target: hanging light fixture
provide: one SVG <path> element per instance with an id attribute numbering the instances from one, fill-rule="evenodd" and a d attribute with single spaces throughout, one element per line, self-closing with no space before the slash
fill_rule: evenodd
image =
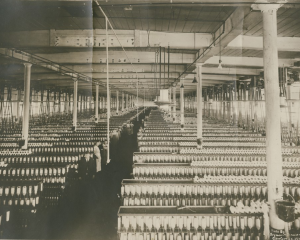
<path id="1" fill-rule="evenodd" d="M 195 76 L 194 77 L 194 78 L 192 82 L 193 83 L 198 83 Z"/>
<path id="2" fill-rule="evenodd" d="M 222 69 L 222 66 L 221 55 L 219 61 L 218 69 Z"/>
<path id="3" fill-rule="evenodd" d="M 183 82 L 180 87 L 180 88 L 184 88 Z"/>
<path id="4" fill-rule="evenodd" d="M 222 69 L 222 65 L 221 54 L 221 38 L 220 36 L 219 45 L 219 62 L 218 69 Z M 221 10 L 220 8 L 219 17 L 219 21 L 220 19 L 220 14 Z"/>

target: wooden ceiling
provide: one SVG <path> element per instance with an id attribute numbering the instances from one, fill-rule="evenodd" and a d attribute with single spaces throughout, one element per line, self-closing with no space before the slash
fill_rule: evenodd
<path id="1" fill-rule="evenodd" d="M 147 5 L 148 6 L 139 6 L 133 7 L 127 6 L 105 6 L 103 9 L 110 20 L 114 29 L 133 30 L 137 29 L 141 30 L 175 32 L 210 33 L 215 32 L 234 10 L 236 7 L 194 7 L 188 6 L 184 7 L 162 6 L 164 7 Z M 11 3 L 7 1 L 4 3 L 0 4 L 0 31 L 26 31 L 55 29 L 59 30 L 70 29 L 105 29 L 105 18 L 96 5 L 92 5 L 90 1 L 84 2 L 71 2 L 69 3 L 57 1 L 47 2 L 31 2 L 13 1 Z M 127 8 L 132 10 L 123 10 Z"/>
<path id="2" fill-rule="evenodd" d="M 263 54 L 262 49 L 232 48 L 226 46 L 235 36 L 242 35 L 262 37 L 262 13 L 255 11 L 251 11 L 251 1 L 247 1 L 241 5 L 231 0 L 221 0 L 222 4 L 213 4 L 208 1 L 196 1 L 196 5 L 189 1 L 173 1 L 177 3 L 171 5 L 170 1 L 162 3 L 155 1 L 153 3 L 135 0 L 127 1 L 110 0 L 99 2 L 115 30 L 150 31 L 184 34 L 189 33 L 204 33 L 211 34 L 211 45 L 203 48 L 186 48 L 184 40 L 181 47 L 171 47 L 170 52 L 172 56 L 170 60 L 170 79 L 165 79 L 166 73 L 162 72 L 165 87 L 171 86 L 174 81 L 187 69 L 186 80 L 186 92 L 196 91 L 196 84 L 190 84 L 194 76 L 192 72 L 196 65 L 189 65 L 204 52 L 208 52 L 205 56 L 206 60 L 204 76 L 204 87 L 225 83 L 230 83 L 244 75 L 259 74 L 263 67 L 244 64 L 232 66 L 224 64 L 224 70 L 217 70 L 217 62 L 209 61 L 212 57 L 218 57 L 220 53 L 217 41 L 213 44 L 214 39 L 218 37 L 222 30 L 226 31 L 222 39 L 221 56 L 234 57 L 262 58 Z M 105 29 L 105 18 L 96 4 L 92 1 L 69 0 L 51 1 L 4 0 L 0 2 L 0 48 L 8 47 L 1 43 L 6 35 L 21 32 L 25 34 L 38 34 L 43 31 L 58 30 L 70 30 Z M 67 66 L 86 75 L 90 75 L 98 81 L 105 82 L 104 69 L 107 64 L 94 60 L 90 62 L 84 56 L 88 53 L 105 58 L 105 48 L 81 47 L 68 46 L 60 47 L 38 44 L 34 46 L 26 43 L 26 39 L 15 39 L 15 41 L 24 41 L 23 47 L 9 46 L 25 52 L 43 57 L 63 66 Z M 124 70 L 131 72 L 133 68 L 148 74 L 140 79 L 140 87 L 151 89 L 155 86 L 154 76 L 158 77 L 158 73 L 153 71 L 155 63 L 148 56 L 154 56 L 160 47 L 153 45 L 149 47 L 125 47 L 126 51 L 132 56 L 138 55 L 145 58 L 144 62 L 126 62 L 122 61 L 122 65 L 117 63 L 110 63 L 110 69 L 111 84 L 115 85 L 119 90 L 135 94 L 137 78 L 122 77 L 115 73 Z M 293 2 L 295 7 L 283 7 L 278 10 L 278 37 L 300 37 L 300 6 Z M 73 88 L 72 79 L 42 67 L 32 66 L 32 78 L 34 86 Z M 22 60 L 0 56 L 0 81 L 6 84 L 12 81 L 22 86 L 23 74 Z M 279 58 L 283 60 L 295 60 L 300 59 L 300 51 L 296 49 L 292 51 L 279 51 Z M 239 24 L 235 14 L 237 11 L 244 12 L 244 16 L 241 21 L 242 27 L 238 33 L 235 28 L 229 30 L 227 22 L 234 24 Z M 120 46 L 109 47 L 109 54 L 115 56 L 123 50 Z M 94 91 L 90 83 L 81 82 L 79 86 L 81 90 Z M 101 94 L 106 94 L 105 87 L 99 89 Z M 162 71 L 168 69 L 167 65 L 162 64 Z M 233 71 L 238 72 L 232 78 Z M 175 60 L 182 58 L 181 62 Z M 222 28 L 225 23 L 226 29 Z"/>
<path id="3" fill-rule="evenodd" d="M 277 12 L 277 26 L 278 36 L 281 37 L 299 37 L 300 35 L 300 8 L 279 8 Z M 263 32 L 262 25 L 262 16 L 258 11 L 257 13 L 253 13 L 251 14 L 256 16 L 255 17 L 260 19 L 259 24 L 252 26 L 244 30 L 244 35 L 255 36 L 262 36 Z"/>
<path id="4" fill-rule="evenodd" d="M 136 29 L 153 31 L 195 33 L 211 33 L 215 32 L 234 10 L 236 7 L 194 7 L 186 6 L 188 7 L 156 6 L 135 6 L 131 8 L 133 10 L 124 10 L 124 6 L 120 7 L 115 7 L 107 6 L 103 8 L 115 29 L 127 29 L 132 30 Z M 96 28 L 104 28 L 104 19 L 102 14 L 98 8 L 94 8 L 94 22 Z"/>

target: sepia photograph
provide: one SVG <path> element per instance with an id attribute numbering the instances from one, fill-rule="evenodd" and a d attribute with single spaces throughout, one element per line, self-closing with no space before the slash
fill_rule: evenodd
<path id="1" fill-rule="evenodd" d="M 0 239 L 72 239 L 95 240 L 300 240 L 300 0 L 0 0 Z"/>

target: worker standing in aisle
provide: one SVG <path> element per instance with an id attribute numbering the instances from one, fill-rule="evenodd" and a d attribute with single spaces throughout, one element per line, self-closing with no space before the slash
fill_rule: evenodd
<path id="1" fill-rule="evenodd" d="M 99 141 L 95 143 L 94 148 L 94 157 L 95 161 L 96 169 L 95 185 L 96 192 L 98 196 L 98 198 L 101 197 L 103 191 L 102 188 L 103 184 L 102 175 L 101 169 L 102 171 L 101 164 L 101 153 L 100 149 L 102 145 L 100 141 Z"/>
<path id="2" fill-rule="evenodd" d="M 105 149 L 105 144 L 103 144 L 103 143 L 99 141 L 95 143 L 94 148 L 94 155 L 96 166 L 96 181 L 95 179 L 96 188 L 98 189 L 98 193 L 100 197 L 102 196 L 104 192 L 105 176 L 105 172 L 106 166 L 109 162 L 108 160 L 107 162 L 107 157 Z"/>
<path id="3" fill-rule="evenodd" d="M 96 174 L 101 171 L 101 154 L 100 150 L 101 142 L 99 141 L 100 142 L 96 142 L 94 146 L 94 156 L 96 163 Z"/>

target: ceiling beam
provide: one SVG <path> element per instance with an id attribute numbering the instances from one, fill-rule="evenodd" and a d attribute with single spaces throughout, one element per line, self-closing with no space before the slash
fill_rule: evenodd
<path id="1" fill-rule="evenodd" d="M 216 67 L 211 67 L 207 66 L 202 67 L 202 73 L 207 74 L 237 75 L 259 75 L 261 71 L 261 68 L 257 69 L 246 68 L 224 67 L 221 70 Z M 135 74 L 134 70 L 137 70 L 138 73 L 154 73 L 155 71 L 153 65 L 149 64 L 110 64 L 109 69 L 111 74 L 117 73 L 128 74 L 134 73 Z M 65 64 L 64 66 L 78 72 L 84 73 L 106 73 L 106 64 L 83 64 L 71 65 Z M 23 74 L 23 64 L 1 65 L 0 63 L 0 74 L 10 75 L 15 74 Z M 184 65 L 170 65 L 169 68 L 170 73 L 181 73 L 185 69 Z M 40 73 L 41 74 L 53 73 L 53 71 L 40 67 L 36 66 L 32 68 L 32 74 Z M 167 71 L 167 64 L 166 67 Z"/>
<path id="2" fill-rule="evenodd" d="M 202 5 L 205 4 L 223 6 L 223 4 L 227 4 L 233 6 L 238 6 L 242 4 L 248 5 L 251 4 L 255 3 L 260 4 L 264 4 L 267 2 L 264 0 L 238 0 L 240 1 L 234 0 L 172 0 L 170 3 L 170 0 L 128 0 L 125 2 L 122 0 L 108 0 L 110 1 L 102 0 L 98 0 L 99 4 L 104 6 L 109 5 L 120 6 L 133 5 L 131 6 L 138 5 L 147 5 L 151 4 L 151 6 L 166 4 L 169 6 L 175 6 L 179 4 L 187 4 L 193 6 L 200 4 Z M 273 0 L 272 3 L 295 4 L 299 3 L 298 0 Z M 42 0 L 45 1 L 47 0 Z M 64 0 L 67 1 L 69 0 Z"/>
<path id="3" fill-rule="evenodd" d="M 139 64 L 117 63 L 113 64 L 109 63 L 109 71 L 112 73 L 132 73 L 139 72 L 137 73 L 155 72 L 155 68 L 153 64 Z M 84 64 L 64 64 L 64 66 L 78 72 L 85 73 L 102 73 L 106 72 L 106 63 L 99 64 L 101 63 L 88 64 L 82 63 Z M 23 65 L 18 63 L 14 64 L 0 64 L 0 73 L 6 72 L 13 73 L 23 72 Z M 184 70 L 184 65 L 180 65 L 170 64 L 169 67 L 169 72 L 172 73 L 180 72 Z M 36 66 L 32 70 L 33 73 L 52 73 L 52 71 L 41 67 Z M 162 70 L 166 69 L 166 72 L 168 69 L 167 64 L 162 64 Z"/>
<path id="4" fill-rule="evenodd" d="M 222 7 L 227 6 L 236 6 L 247 5 L 255 3 L 259 4 L 263 4 L 267 1 L 263 0 L 238 0 L 240 1 L 234 0 L 171 0 L 173 1 L 167 0 L 126 0 L 128 1 L 120 0 L 97 0 L 101 6 L 108 6 L 123 7 L 132 6 L 130 7 L 139 6 L 154 6 L 152 7 L 159 6 L 175 6 L 173 7 L 180 6 L 220 6 Z M 69 3 L 74 5 L 78 3 L 79 4 L 90 4 L 93 0 L 18 0 L 25 2 L 50 2 Z M 290 8 L 291 7 L 298 6 L 298 0 L 274 0 L 270 3 L 282 3 L 284 7 Z"/>
<path id="5" fill-rule="evenodd" d="M 112 73 L 129 73 L 142 72 L 140 73 L 149 72 L 155 72 L 155 65 L 151 64 L 133 63 L 134 64 L 124 63 L 113 63 L 115 64 L 110 63 L 109 66 L 109 71 Z M 100 73 L 102 72 L 106 72 L 106 65 L 105 63 L 99 64 L 101 63 L 96 63 L 92 64 L 70 65 L 65 65 L 77 71 L 82 72 L 96 72 Z M 184 64 L 170 64 L 169 67 L 169 71 L 170 73 L 179 72 L 183 71 L 185 67 Z M 162 63 L 162 70 L 166 69 L 166 72 L 168 69 L 168 65 Z"/>
<path id="6" fill-rule="evenodd" d="M 216 67 L 208 67 L 204 66 L 203 68 L 202 66 L 202 73 L 207 74 L 214 74 L 231 75 L 259 75 L 261 71 L 261 69 L 240 68 L 238 68 L 234 67 L 236 66 L 228 67 L 224 67 L 221 69 L 220 69 Z"/>
<path id="7" fill-rule="evenodd" d="M 234 39 L 227 45 L 226 49 L 242 49 L 259 50 L 263 50 L 263 37 L 261 36 L 255 36 L 239 35 Z M 300 38 L 298 37 L 277 37 L 278 52 L 279 51 L 292 51 L 292 52 L 296 51 L 296 52 L 300 51 Z"/>
<path id="8" fill-rule="evenodd" d="M 106 63 L 106 51 L 92 51 L 88 52 L 84 51 L 82 52 L 55 53 L 45 54 L 37 54 L 37 56 L 41 57 L 53 62 L 67 64 L 80 64 L 85 63 L 89 64 L 96 63 Z M 141 63 L 154 64 L 156 63 L 155 58 L 155 52 L 126 51 L 126 55 L 123 51 L 110 51 L 108 58 L 109 63 L 130 63 L 127 58 L 128 57 L 132 63 Z M 170 61 L 173 64 L 185 64 L 192 63 L 194 60 L 195 54 L 170 53 Z M 162 60 L 163 62 L 163 55 Z"/>
<path id="9" fill-rule="evenodd" d="M 143 81 L 148 81 L 154 82 L 154 79 L 160 79 L 157 73 L 155 78 L 155 73 L 144 73 L 141 75 L 132 74 L 110 73 L 109 76 L 110 83 L 114 84 L 115 82 L 119 82 L 128 83 L 128 81 L 132 82 Z M 67 80 L 70 78 L 54 73 L 41 74 L 39 73 L 31 73 L 31 80 Z M 203 73 L 202 75 L 204 80 L 216 80 L 231 81 L 240 77 L 240 75 L 231 75 L 211 74 L 207 74 Z M 102 80 L 106 81 L 106 73 L 87 73 L 86 75 L 95 79 Z M 23 79 L 23 74 L 14 74 L 9 76 L 14 79 Z M 195 74 L 189 74 L 183 79 L 189 80 L 193 80 Z M 178 76 L 178 73 L 174 73 L 170 75 L 170 81 Z M 162 74 L 161 81 L 166 81 L 168 80 L 167 76 L 165 79 Z M 1 77 L 1 72 L 0 75 Z"/>
<path id="10" fill-rule="evenodd" d="M 223 56 L 222 59 L 222 65 L 226 65 L 227 67 L 231 66 L 232 67 L 245 67 L 243 68 L 250 67 L 254 67 L 258 69 L 263 69 L 264 65 L 263 64 L 263 58 L 251 57 L 235 57 Z M 280 59 L 278 60 L 279 66 L 292 67 L 297 60 L 295 59 Z M 206 64 L 213 64 L 217 66 L 219 62 L 219 57 L 217 56 L 213 56 L 215 57 L 212 57 L 206 61 Z"/>
<path id="11" fill-rule="evenodd" d="M 53 29 L 49 30 L 29 31 L 7 32 L 0 32 L 0 47 L 13 47 L 17 48 L 24 47 L 54 47 L 58 48 L 62 47 L 66 48 L 70 47 L 71 48 L 100 48 L 105 49 L 106 45 L 106 32 L 104 29 L 84 30 L 56 30 Z M 109 47 L 121 47 L 119 40 L 123 47 L 137 48 L 142 47 L 158 47 L 160 46 L 165 48 L 169 47 L 175 49 L 198 49 L 210 46 L 212 39 L 212 35 L 207 33 L 177 33 L 153 31 L 148 32 L 144 30 L 115 30 L 118 38 L 114 35 L 113 30 L 109 30 Z"/>
<path id="12" fill-rule="evenodd" d="M 137 70 L 137 72 L 147 73 L 154 72 L 154 66 L 150 64 L 110 64 L 109 71 L 110 69 L 110 73 L 120 73 L 124 74 L 131 73 L 135 73 L 134 70 Z M 202 73 L 207 74 L 242 75 L 260 75 L 261 69 L 237 68 L 234 67 L 230 68 L 225 68 L 221 69 L 203 66 L 202 69 Z M 94 64 L 90 65 L 88 64 L 83 65 L 64 65 L 66 66 L 80 72 L 85 73 L 91 72 L 96 73 L 106 72 L 106 64 Z M 170 73 L 180 73 L 185 70 L 185 65 L 175 65 L 171 64 L 169 68 Z M 161 68 L 164 69 L 164 63 Z M 167 63 L 165 69 L 167 70 Z"/>
<path id="13" fill-rule="evenodd" d="M 19 62 L 27 62 L 31 63 L 40 67 L 44 67 L 45 68 L 61 74 L 69 77 L 78 79 L 82 81 L 92 82 L 92 79 L 82 74 L 71 69 L 67 69 L 67 68 L 58 64 L 53 61 L 49 61 L 48 59 L 39 57 L 39 56 L 27 53 L 23 51 L 20 51 L 12 49 L 4 48 L 0 48 L 0 55 L 13 59 Z"/>
<path id="14" fill-rule="evenodd" d="M 53 71 L 64 76 L 69 77 L 73 79 L 75 78 L 79 81 L 88 82 L 93 83 L 93 81 L 98 81 L 81 73 L 75 71 L 71 69 L 68 69 L 64 66 L 59 64 L 54 61 L 49 61 L 49 59 L 41 57 L 37 55 L 30 54 L 23 51 L 19 51 L 14 49 L 2 48 L 0 48 L 0 55 L 4 56 L 5 57 L 17 60 L 19 62 L 28 62 L 33 64 L 34 65 L 48 69 Z M 114 88 L 114 85 L 110 85 L 111 88 Z"/>

